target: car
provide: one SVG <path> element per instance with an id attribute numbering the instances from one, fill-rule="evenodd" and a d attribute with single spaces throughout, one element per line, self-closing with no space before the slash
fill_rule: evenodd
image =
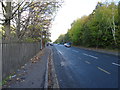
<path id="1" fill-rule="evenodd" d="M 53 43 L 49 42 L 45 45 L 48 46 L 53 46 Z"/>
<path id="2" fill-rule="evenodd" d="M 53 43 L 48 44 L 51 46 L 53 46 Z"/>
<path id="3" fill-rule="evenodd" d="M 71 47 L 71 44 L 69 43 L 65 43 L 64 46 L 67 47 Z"/>

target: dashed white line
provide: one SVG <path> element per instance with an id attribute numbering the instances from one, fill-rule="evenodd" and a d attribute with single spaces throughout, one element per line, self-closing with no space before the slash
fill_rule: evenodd
<path id="1" fill-rule="evenodd" d="M 113 65 L 120 66 L 120 64 L 114 63 L 112 63 Z"/>
<path id="2" fill-rule="evenodd" d="M 98 69 L 108 74 L 112 74 L 111 73 L 99 67 L 97 67 Z"/>
<path id="3" fill-rule="evenodd" d="M 95 58 L 96 59 L 97 59 L 99 58 L 91 55 L 88 56 Z"/>
<path id="4" fill-rule="evenodd" d="M 86 61 L 85 62 L 85 63 L 90 64 L 92 64 L 90 62 Z"/>
<path id="5" fill-rule="evenodd" d="M 75 50 L 71 50 L 73 51 L 78 53 L 79 52 Z"/>
<path id="6" fill-rule="evenodd" d="M 63 55 L 61 51 L 58 50 L 59 53 Z"/>
<path id="7" fill-rule="evenodd" d="M 87 54 L 83 53 L 83 55 L 90 56 Z"/>
<path id="8" fill-rule="evenodd" d="M 82 54 L 93 58 L 97 59 L 99 58 L 94 56 L 84 53 Z"/>

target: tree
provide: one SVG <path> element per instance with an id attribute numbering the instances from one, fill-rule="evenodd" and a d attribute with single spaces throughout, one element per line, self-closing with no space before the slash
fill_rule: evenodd
<path id="1" fill-rule="evenodd" d="M 67 33 L 67 34 L 64 35 L 64 40 L 66 37 L 70 39 L 67 39 L 72 41 L 74 45 L 80 45 L 88 47 L 105 48 L 111 48 L 113 49 L 118 47 L 115 47 L 120 45 L 120 38 L 119 33 L 120 35 L 120 28 L 119 30 L 120 25 L 120 21 L 118 21 L 120 17 L 120 1 L 118 5 L 113 2 L 109 3 L 105 2 L 107 3 L 98 2 L 98 3 L 93 11 L 90 15 L 82 17 L 74 21 L 71 25 L 71 27 Z"/>
<path id="2" fill-rule="evenodd" d="M 12 14 L 11 11 L 11 2 L 6 2 L 6 7 L 3 2 L 1 2 L 3 14 L 4 18 L 5 17 L 3 25 L 4 25 L 5 32 L 6 38 L 7 39 L 9 40 L 10 38 L 10 26 L 11 14 Z M 3 22 L 3 19 L 2 20 Z"/>
<path id="3" fill-rule="evenodd" d="M 0 20 L 3 21 L 3 28 L 5 32 L 5 40 L 15 39 L 16 40 L 24 40 L 29 37 L 29 38 L 34 39 L 39 39 L 39 41 L 42 34 L 42 32 L 46 31 L 47 32 L 45 33 L 49 33 L 49 29 L 51 25 L 51 22 L 54 18 L 55 14 L 54 14 L 61 5 L 61 3 L 59 3 L 59 0 L 54 1 L 50 0 L 46 1 L 32 2 L 20 1 L 22 2 L 9 2 L 1 1 L 2 9 L 4 18 L 1 18 Z M 16 35 L 12 36 L 11 33 L 14 32 L 15 32 Z M 48 34 L 44 34 L 46 35 Z"/>
<path id="4" fill-rule="evenodd" d="M 120 2 L 119 0 L 118 7 L 118 32 L 117 39 L 118 37 L 117 41 L 119 50 L 120 48 L 119 49 L 120 46 L 120 35 L 119 37 L 120 33 Z"/>

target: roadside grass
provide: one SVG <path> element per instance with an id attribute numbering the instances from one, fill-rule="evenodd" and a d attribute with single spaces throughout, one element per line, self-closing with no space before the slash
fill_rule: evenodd
<path id="1" fill-rule="evenodd" d="M 8 83 L 6 82 L 11 79 L 14 74 L 15 76 L 15 72 L 12 74 L 11 74 L 5 78 L 5 79 L 0 82 L 0 86 L 2 86 Z"/>

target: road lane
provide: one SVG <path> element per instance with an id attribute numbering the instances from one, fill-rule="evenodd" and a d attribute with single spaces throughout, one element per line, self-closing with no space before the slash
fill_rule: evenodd
<path id="1" fill-rule="evenodd" d="M 101 53 L 97 53 L 96 55 L 96 52 L 88 51 L 80 49 L 74 48 L 75 47 L 67 48 L 63 46 L 56 45 L 55 48 L 53 46 L 54 56 L 54 61 L 58 77 L 59 82 L 61 87 L 72 87 L 89 88 L 93 88 L 97 87 L 100 88 L 104 88 L 108 87 L 109 88 L 118 87 L 118 67 L 112 64 L 113 60 L 115 61 L 113 62 L 117 62 L 116 57 L 114 56 L 105 55 Z M 92 57 L 91 56 L 94 56 L 99 58 L 97 59 L 96 59 Z M 88 55 L 89 56 L 83 55 L 83 54 L 84 53 Z M 111 60 L 106 60 L 109 59 Z M 55 54 L 56 53 L 58 54 Z"/>
<path id="2" fill-rule="evenodd" d="M 74 50 L 71 51 L 79 53 L 78 52 L 80 51 Z"/>
<path id="3" fill-rule="evenodd" d="M 102 68 L 105 68 L 109 70 L 112 70 L 113 73 L 118 73 L 118 67 L 117 67 L 111 63 L 118 63 L 118 57 L 116 56 L 111 55 L 97 52 L 88 50 L 81 49 L 79 48 L 73 47 L 70 49 L 74 49 L 79 51 L 78 55 L 77 53 L 76 56 L 80 55 L 80 53 L 84 52 L 85 53 L 89 55 L 90 55 L 94 56 L 98 58 L 97 60 L 91 58 L 85 57 L 82 58 L 86 59 L 94 64 L 98 66 L 102 66 Z M 111 67 L 111 68 L 110 69 L 110 67 Z"/>
<path id="4" fill-rule="evenodd" d="M 95 57 L 95 56 L 84 53 L 82 54 L 93 58 L 98 59 L 98 57 Z"/>
<path id="5" fill-rule="evenodd" d="M 59 49 L 64 55 L 64 57 L 66 57 L 70 55 L 70 56 L 73 55 L 73 56 L 83 58 L 85 61 L 85 59 L 94 64 L 98 66 L 102 66 L 103 68 L 107 68 L 109 71 L 109 67 L 112 67 L 113 71 L 116 71 L 116 66 L 111 63 L 115 62 L 113 63 L 118 63 L 118 58 L 117 57 L 108 55 L 109 56 L 102 54 L 104 53 L 97 53 L 96 55 L 96 52 L 90 51 L 85 52 L 87 51 L 85 50 L 81 50 L 79 49 L 75 51 L 79 51 L 79 53 L 73 52 L 73 48 L 69 48 L 69 49 L 70 50 L 66 49 L 67 48 L 63 46 L 61 47 L 57 47 L 57 49 Z M 86 53 L 86 55 L 90 56 L 88 57 L 87 57 L 81 54 Z M 93 59 L 96 58 L 97 57 L 98 60 Z M 96 57 L 94 57 L 95 55 Z M 89 58 L 90 57 L 92 58 Z"/>

